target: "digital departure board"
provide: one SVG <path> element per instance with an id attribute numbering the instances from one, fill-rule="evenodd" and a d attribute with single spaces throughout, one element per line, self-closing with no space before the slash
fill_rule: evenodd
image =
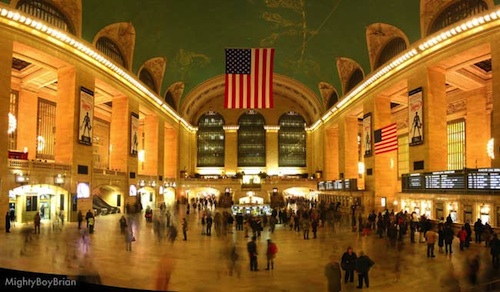
<path id="1" fill-rule="evenodd" d="M 320 191 L 340 191 L 344 190 L 353 191 L 357 190 L 357 179 L 342 179 L 344 180 L 338 179 L 340 180 L 324 181 L 319 181 L 317 184 L 319 192 Z"/>
<path id="2" fill-rule="evenodd" d="M 484 168 L 486 169 L 468 169 L 456 171 L 442 171 L 426 173 L 407 174 L 402 176 L 402 185 L 403 191 L 411 192 L 420 191 L 424 192 L 443 191 L 475 192 L 500 190 L 500 169 Z"/>

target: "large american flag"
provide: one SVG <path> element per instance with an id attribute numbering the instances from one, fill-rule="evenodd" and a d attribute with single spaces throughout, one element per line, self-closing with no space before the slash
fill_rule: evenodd
<path id="1" fill-rule="evenodd" d="M 273 108 L 273 72 L 274 48 L 253 48 L 251 49 L 226 49 L 225 99 L 225 108 L 231 109 L 234 108 Z"/>
<path id="2" fill-rule="evenodd" d="M 389 125 L 378 130 L 374 131 L 374 150 L 376 155 L 396 150 L 398 149 L 397 128 L 397 124 L 396 123 Z"/>

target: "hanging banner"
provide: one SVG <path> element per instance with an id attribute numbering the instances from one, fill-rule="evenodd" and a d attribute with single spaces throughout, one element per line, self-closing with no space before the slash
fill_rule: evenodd
<path id="1" fill-rule="evenodd" d="M 139 119 L 139 115 L 135 113 L 131 113 L 130 134 L 130 154 L 133 156 L 137 156 L 138 152 L 139 137 L 138 136 Z"/>
<path id="2" fill-rule="evenodd" d="M 79 143 L 87 145 L 92 145 L 92 127 L 93 121 L 94 99 L 94 92 L 81 86 L 80 96 L 79 131 L 78 139 Z"/>
<path id="3" fill-rule="evenodd" d="M 424 139 L 424 135 L 423 104 L 423 98 L 422 87 L 409 91 L 409 117 L 408 125 L 410 125 L 409 130 L 409 145 L 412 146 L 423 144 Z"/>
<path id="4" fill-rule="evenodd" d="M 373 155 L 372 150 L 372 118 L 371 113 L 368 113 L 363 116 L 363 134 L 362 138 L 364 150 L 364 157 Z"/>

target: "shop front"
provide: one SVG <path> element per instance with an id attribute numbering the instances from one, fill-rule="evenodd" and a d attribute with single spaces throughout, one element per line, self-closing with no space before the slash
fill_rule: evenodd
<path id="1" fill-rule="evenodd" d="M 11 219 L 15 222 L 24 223 L 33 221 L 36 213 L 39 213 L 42 221 L 67 220 L 70 216 L 70 197 L 68 191 L 58 186 L 46 184 L 41 184 L 37 185 L 24 185 L 16 188 L 9 191 L 9 211 Z"/>

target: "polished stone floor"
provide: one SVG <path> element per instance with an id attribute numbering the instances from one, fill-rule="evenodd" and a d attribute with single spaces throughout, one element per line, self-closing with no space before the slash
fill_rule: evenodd
<path id="1" fill-rule="evenodd" d="M 374 260 L 375 264 L 370 272 L 370 291 L 486 291 L 486 285 L 470 287 L 467 265 L 468 260 L 478 254 L 481 260 L 478 280 L 480 284 L 500 278 L 491 267 L 489 249 L 482 244 L 473 244 L 467 251 L 459 251 L 457 239 L 453 244 L 454 252 L 451 256 L 438 252 L 436 258 L 426 258 L 426 243 L 410 244 L 408 239 L 393 248 L 385 239 L 379 239 L 375 235 L 363 236 L 357 232 L 352 232 L 347 225 L 320 228 L 317 239 L 304 240 L 301 234 L 279 224 L 273 235 L 266 229 L 258 240 L 259 260 L 259 272 L 249 272 L 244 231 L 236 231 L 226 236 L 206 236 L 201 234 L 200 215 L 196 212 L 186 215 L 182 208 L 174 218 L 177 223 L 185 216 L 189 221 L 188 241 L 182 241 L 182 231 L 173 243 L 157 239 L 152 223 L 146 223 L 143 216 L 127 216 L 137 240 L 132 243 L 132 251 L 127 251 L 124 236 L 120 234 L 119 223 L 120 213 L 96 217 L 95 233 L 83 237 L 76 223 L 67 223 L 61 228 L 48 221 L 42 222 L 41 234 L 32 234 L 31 225 L 16 224 L 8 234 L 2 231 L 0 235 L 0 268 L 67 275 L 97 275 L 103 285 L 149 290 L 164 290 L 165 275 L 171 274 L 167 290 L 174 291 L 327 291 L 324 267 L 332 254 L 339 259 L 349 245 L 353 246 L 355 252 L 363 251 Z M 276 242 L 279 249 L 275 262 L 275 270 L 265 271 L 265 250 L 268 237 Z M 234 243 L 240 254 L 235 273 L 229 275 L 229 250 Z M 342 291 L 356 291 L 357 275 L 354 282 L 343 286 Z"/>

